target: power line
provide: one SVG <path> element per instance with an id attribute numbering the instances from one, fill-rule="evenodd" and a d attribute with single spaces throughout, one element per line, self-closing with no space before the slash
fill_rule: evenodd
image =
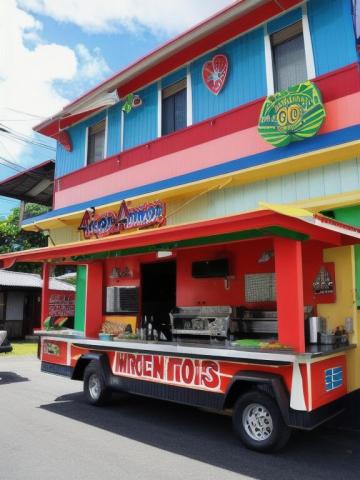
<path id="1" fill-rule="evenodd" d="M 9 127 L 5 127 L 4 125 L 0 124 L 0 133 L 2 134 L 6 134 L 10 136 L 10 139 L 16 140 L 29 144 L 43 148 L 45 148 L 52 151 L 56 151 L 57 150 L 53 147 L 44 143 L 43 143 L 23 134 L 17 132 Z"/>
<path id="2" fill-rule="evenodd" d="M 4 166 L 8 166 L 14 170 L 19 171 L 17 172 L 22 172 L 26 170 L 25 167 L 22 166 L 0 155 L 0 161 L 5 162 L 6 162 L 7 165 Z"/>
<path id="3" fill-rule="evenodd" d="M 40 119 L 44 119 L 46 117 L 34 114 L 24 111 L 19 110 L 9 107 L 2 107 L 4 108 L 11 111 L 18 113 L 24 114 L 32 117 Z"/>
<path id="4" fill-rule="evenodd" d="M 30 118 L 26 118 L 28 119 L 0 119 L 0 122 L 33 122 L 34 120 Z"/>

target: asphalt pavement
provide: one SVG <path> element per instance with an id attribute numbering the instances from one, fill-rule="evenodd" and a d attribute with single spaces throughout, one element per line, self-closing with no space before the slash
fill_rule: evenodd
<path id="1" fill-rule="evenodd" d="M 32 357 L 12 357 L 1 355 L 0 360 L 0 480 L 24 480 L 30 478 L 41 480 L 108 480 L 115 479 L 128 480 L 191 480 L 229 480 L 251 478 L 262 480 L 323 480 L 358 480 L 360 476 L 360 432 L 346 431 L 324 427 L 312 432 L 295 432 L 286 449 L 278 454 L 259 454 L 245 449 L 232 432 L 230 418 L 196 409 L 160 401 L 118 394 L 107 407 L 93 407 L 86 404 L 82 396 L 82 383 L 40 372 L 40 362 Z"/>

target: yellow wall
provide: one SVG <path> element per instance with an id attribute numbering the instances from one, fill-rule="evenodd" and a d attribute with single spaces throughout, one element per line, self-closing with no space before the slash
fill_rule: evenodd
<path id="1" fill-rule="evenodd" d="M 55 244 L 55 245 L 59 245 L 78 241 L 80 240 L 80 233 L 78 229 L 77 231 L 77 228 L 66 226 L 68 227 L 52 229 L 50 230 L 51 240 L 49 237 L 49 246 L 53 246 L 51 239 L 52 239 Z"/>
<path id="2" fill-rule="evenodd" d="M 324 250 L 324 262 L 335 262 L 336 288 L 336 303 L 328 304 L 318 305 L 318 314 L 326 318 L 327 322 L 327 329 L 333 329 L 339 325 L 344 325 L 346 317 L 353 317 L 354 333 L 350 338 L 350 342 L 358 345 L 359 337 L 359 323 L 360 317 L 356 308 L 355 283 L 355 267 L 354 248 L 350 246 L 342 247 L 332 248 Z M 360 349 L 356 348 L 348 353 L 347 357 L 348 361 L 348 387 L 350 391 L 360 387 Z"/>

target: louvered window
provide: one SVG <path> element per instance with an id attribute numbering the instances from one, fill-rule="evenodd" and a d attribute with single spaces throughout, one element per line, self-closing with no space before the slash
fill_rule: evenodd
<path id="1" fill-rule="evenodd" d="M 307 80 L 307 75 L 304 40 L 301 20 L 290 26 L 279 31 L 271 35 L 271 40 L 273 60 L 274 82 L 275 91 L 279 91 L 284 90 L 291 86 Z"/>
<path id="2" fill-rule="evenodd" d="M 186 89 L 186 78 L 162 90 L 162 135 L 166 135 L 186 127 L 187 110 L 186 105 L 187 100 Z"/>

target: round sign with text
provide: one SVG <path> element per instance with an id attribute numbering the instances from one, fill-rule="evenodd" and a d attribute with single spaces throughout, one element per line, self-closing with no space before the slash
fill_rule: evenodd
<path id="1" fill-rule="evenodd" d="M 306 81 L 290 88 L 267 97 L 262 107 L 258 127 L 259 134 L 269 143 L 276 147 L 285 146 L 292 142 L 306 139 L 315 135 L 322 125 L 326 115 L 324 107 L 322 103 L 320 91 L 312 82 Z"/>

